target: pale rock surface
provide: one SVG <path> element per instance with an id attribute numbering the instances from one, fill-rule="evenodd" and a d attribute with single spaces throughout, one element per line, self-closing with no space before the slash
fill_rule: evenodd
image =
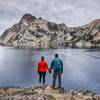
<path id="1" fill-rule="evenodd" d="M 42 48 L 59 48 L 74 47 L 85 48 L 96 47 L 96 46 L 100 47 L 100 19 L 94 21 L 86 25 L 78 27 L 68 27 L 64 24 L 56 24 L 52 22 L 48 22 L 47 20 L 40 18 L 35 18 L 37 17 L 30 15 L 32 14 L 25 14 L 18 23 L 13 25 L 12 27 L 8 29 L 1 35 L 0 40 L 0 44 L 2 45 L 6 45 L 18 47 L 24 47 Z"/>

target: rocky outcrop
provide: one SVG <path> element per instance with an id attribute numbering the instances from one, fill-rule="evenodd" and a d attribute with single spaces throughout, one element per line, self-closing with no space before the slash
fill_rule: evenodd
<path id="1" fill-rule="evenodd" d="M 100 100 L 100 96 L 95 94 L 95 93 L 92 92 L 87 90 L 74 90 L 66 91 L 62 88 L 57 88 L 53 89 L 49 86 L 48 86 L 44 85 L 46 86 L 42 86 L 32 87 L 26 88 L 12 87 L 0 88 L 0 100 Z"/>
<path id="2" fill-rule="evenodd" d="M 0 40 L 0 44 L 13 46 L 20 47 L 25 47 L 42 48 L 58 48 L 75 47 L 100 47 L 100 19 L 94 21 L 86 25 L 80 27 L 70 28 L 68 27 L 64 24 L 56 24 L 52 22 L 49 22 L 41 18 L 35 18 L 37 17 L 30 15 L 32 14 L 25 14 L 18 23 L 14 25 L 10 28 L 8 29 L 1 35 Z"/>

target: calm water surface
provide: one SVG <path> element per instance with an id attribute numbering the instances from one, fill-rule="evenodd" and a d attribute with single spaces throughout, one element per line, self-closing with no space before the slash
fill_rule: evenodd
<path id="1" fill-rule="evenodd" d="M 66 90 L 75 89 L 88 89 L 100 94 L 100 50 L 90 49 L 56 49 L 44 50 L 24 49 L 20 49 L 8 47 L 0 47 L 0 86 L 19 86 L 24 87 L 34 85 L 38 85 L 38 74 L 36 73 L 36 69 L 37 63 L 40 59 L 41 56 L 45 56 L 45 59 L 48 61 L 49 65 L 54 57 L 55 53 L 59 53 L 61 58 L 63 59 L 64 67 L 64 72 L 62 76 L 62 81 L 63 85 Z M 46 83 L 49 84 L 53 83 L 52 82 L 52 74 L 48 74 L 48 72 L 46 78 Z"/>

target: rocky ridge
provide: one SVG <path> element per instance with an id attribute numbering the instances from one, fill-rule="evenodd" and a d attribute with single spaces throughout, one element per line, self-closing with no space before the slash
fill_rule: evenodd
<path id="1" fill-rule="evenodd" d="M 50 22 L 44 19 L 40 18 L 35 18 L 37 17 L 30 15 L 32 14 L 25 14 L 18 23 L 13 25 L 12 27 L 8 29 L 1 35 L 0 40 L 0 44 L 5 45 L 13 46 L 18 47 L 25 47 L 42 48 L 59 48 L 74 47 L 78 47 L 82 48 L 82 47 L 86 48 L 95 47 L 100 47 L 100 19 L 94 21 L 86 25 L 79 27 L 72 27 L 70 28 L 68 27 L 64 24 L 56 24 L 52 22 Z"/>
<path id="2" fill-rule="evenodd" d="M 49 86 L 48 86 L 44 85 L 46 86 L 41 86 L 33 87 L 35 86 L 27 88 L 13 87 L 0 88 L 0 100 L 100 100 L 100 96 L 95 94 L 95 93 L 92 92 L 87 90 L 74 90 L 66 91 L 62 88 L 57 88 L 53 89 Z"/>

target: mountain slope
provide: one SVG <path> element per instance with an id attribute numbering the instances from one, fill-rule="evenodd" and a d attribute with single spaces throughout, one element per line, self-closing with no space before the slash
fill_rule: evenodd
<path id="1" fill-rule="evenodd" d="M 100 19 L 94 21 L 86 25 L 80 27 L 70 28 L 68 27 L 64 24 L 56 24 L 52 22 L 49 22 L 41 18 L 35 18 L 37 17 L 30 15 L 32 14 L 25 14 L 18 23 L 13 25 L 12 27 L 8 29 L 1 35 L 0 39 L 0 43 L 4 45 L 7 45 L 21 47 L 26 47 L 43 48 L 58 48 L 75 47 L 89 47 L 100 46 Z"/>

